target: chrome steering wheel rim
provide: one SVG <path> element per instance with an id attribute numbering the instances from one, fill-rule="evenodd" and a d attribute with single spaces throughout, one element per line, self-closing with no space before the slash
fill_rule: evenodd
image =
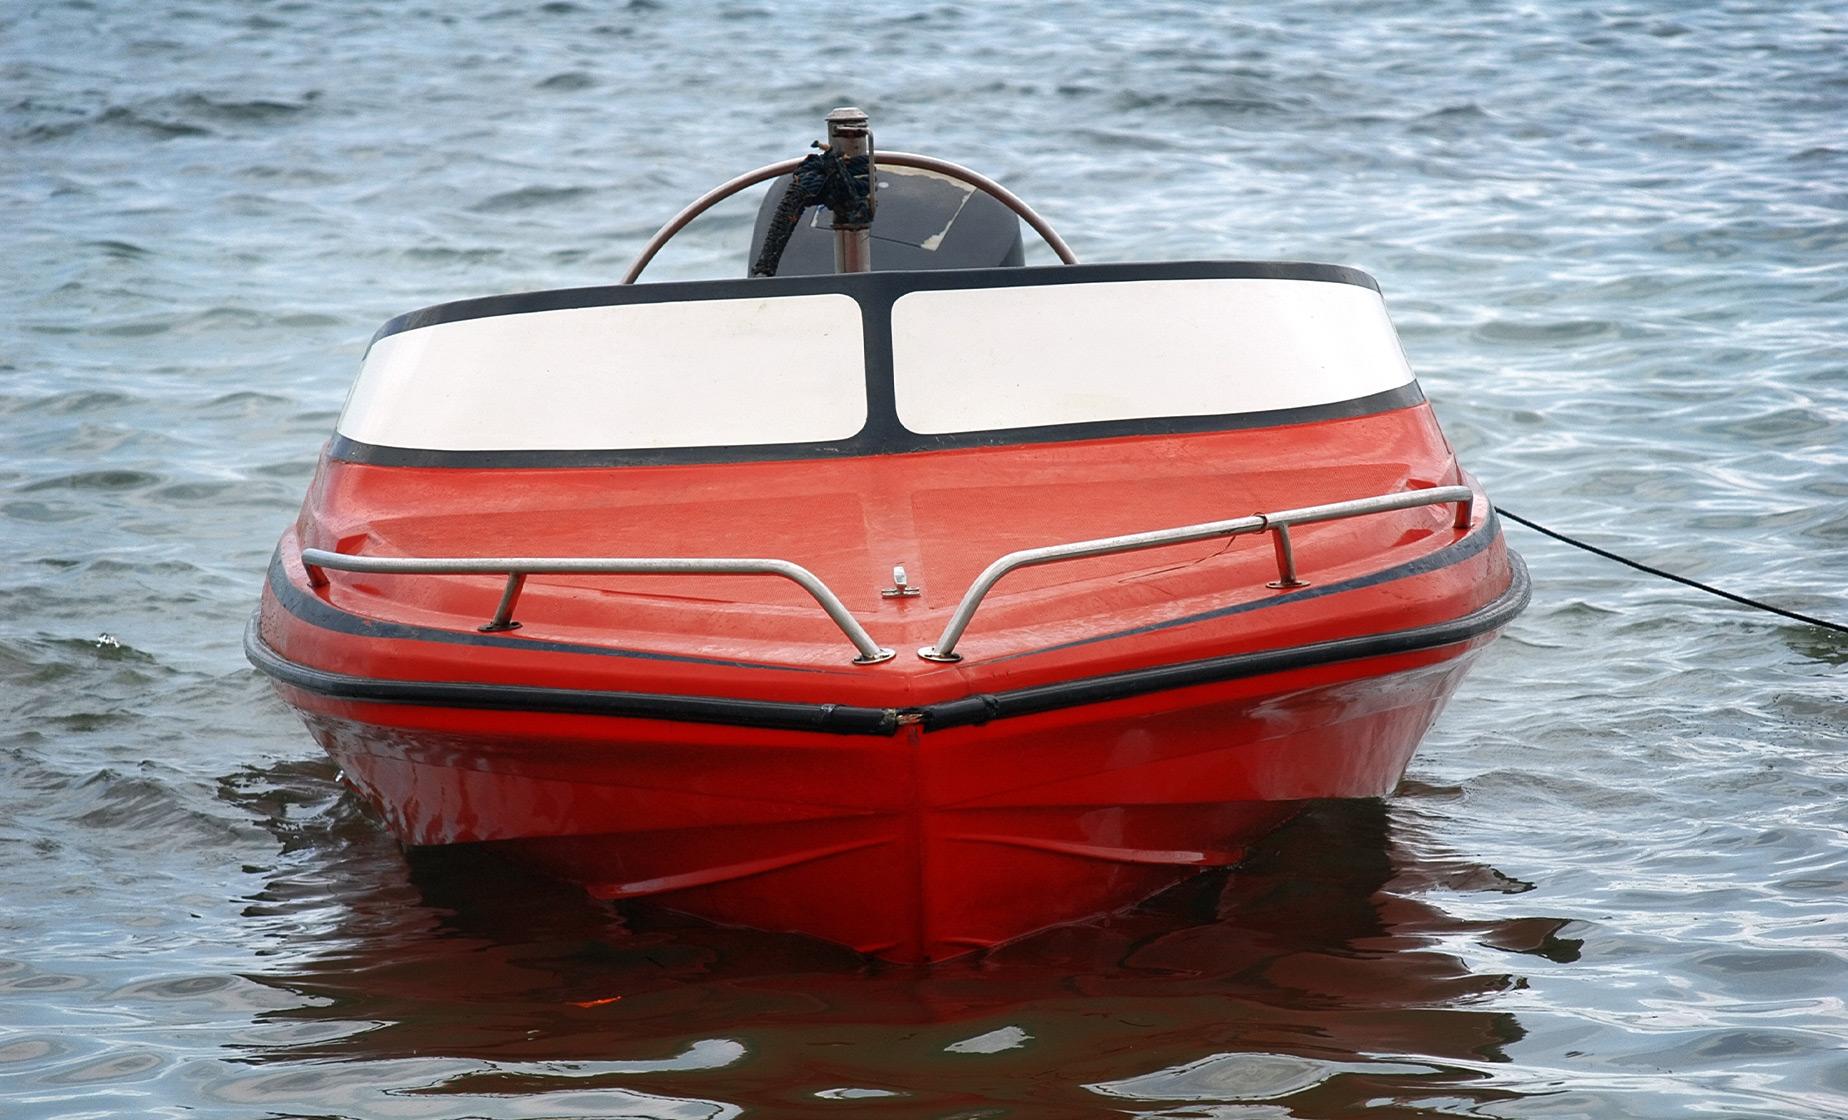
<path id="1" fill-rule="evenodd" d="M 873 156 L 875 171 L 880 164 L 910 167 L 945 175 L 967 184 L 993 197 L 1029 225 L 1066 265 L 1079 264 L 1075 254 L 1049 223 L 1016 195 L 988 177 L 953 162 L 919 154 L 894 151 L 876 151 Z M 625 285 L 635 283 L 645 268 L 673 237 L 703 213 L 746 188 L 794 171 L 804 161 L 802 156 L 765 165 L 737 176 L 706 192 L 664 224 L 647 242 L 620 282 Z"/>

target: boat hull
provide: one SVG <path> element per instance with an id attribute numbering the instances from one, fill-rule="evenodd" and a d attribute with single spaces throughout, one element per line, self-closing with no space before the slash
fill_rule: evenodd
<path id="1" fill-rule="evenodd" d="M 1480 489 L 1461 468 L 1401 353 L 1372 280 L 1328 265 L 1205 263 L 834 277 L 535 293 L 424 309 L 380 331 L 294 525 L 282 535 L 246 646 L 358 789 L 407 845 L 491 846 L 614 900 L 646 900 L 722 922 L 807 933 L 894 961 L 933 961 L 1128 904 L 1202 868 L 1225 866 L 1309 799 L 1386 795 L 1471 661 L 1527 601 L 1527 581 Z"/>
<path id="2" fill-rule="evenodd" d="M 497 711 L 337 699 L 284 684 L 282 690 L 353 785 L 408 845 L 486 844 L 609 899 L 644 899 L 719 922 L 808 933 L 898 963 L 936 961 L 1132 903 L 1202 869 L 1235 864 L 1249 845 L 1314 798 L 1382 796 L 1393 789 L 1419 741 L 1491 634 L 1405 654 L 1338 662 L 941 729 L 910 721 L 890 736 L 846 735 L 552 712 Z"/>

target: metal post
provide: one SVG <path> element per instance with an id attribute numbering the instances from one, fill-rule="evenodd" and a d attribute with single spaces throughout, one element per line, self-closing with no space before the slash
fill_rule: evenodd
<path id="1" fill-rule="evenodd" d="M 477 628 L 480 632 L 489 633 L 506 631 L 519 628 L 521 624 L 512 619 L 512 613 L 526 578 L 523 572 L 510 572 L 493 620 Z"/>
<path id="2" fill-rule="evenodd" d="M 1298 578 L 1289 531 L 1288 524 L 1271 524 L 1270 529 L 1273 535 L 1274 548 L 1279 571 L 1279 580 L 1268 582 L 1267 586 L 1274 589 L 1287 589 L 1308 586 L 1308 582 Z"/>
<path id="3" fill-rule="evenodd" d="M 867 115 L 863 110 L 853 107 L 840 107 L 829 113 L 826 122 L 828 147 L 844 160 L 863 155 L 868 156 L 868 197 L 864 221 L 844 220 L 841 214 L 834 214 L 836 272 L 841 273 L 871 271 L 870 227 L 876 178 L 876 172 L 872 165 L 873 142 Z"/>

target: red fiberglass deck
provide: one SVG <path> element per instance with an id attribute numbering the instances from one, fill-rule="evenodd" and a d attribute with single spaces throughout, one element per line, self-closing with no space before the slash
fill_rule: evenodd
<path id="1" fill-rule="evenodd" d="M 903 297 L 923 281 L 889 273 L 795 285 L 795 296 L 845 291 L 857 304 L 849 365 L 868 390 L 833 433 L 689 448 L 601 449 L 518 441 L 518 406 L 496 448 L 459 429 L 422 447 L 377 439 L 382 424 L 349 408 L 296 524 L 281 540 L 248 648 L 350 780 L 409 845 L 492 843 L 608 898 L 644 898 L 723 922 L 807 932 L 895 961 L 931 961 L 1126 904 L 1203 867 L 1227 865 L 1307 798 L 1384 796 L 1477 653 L 1524 604 L 1528 585 L 1485 500 L 1461 471 L 1411 376 L 1337 386 L 1332 400 L 1148 419 L 1051 401 L 1057 424 L 940 431 L 943 408 L 905 384 Z M 342 570 L 354 559 L 496 557 L 775 557 L 811 572 L 891 658 L 870 665 L 807 590 L 774 575 L 530 573 L 504 611 L 505 574 Z M 929 660 L 966 591 L 997 558 L 1026 549 L 1444 488 L 1462 498 L 1302 523 L 1287 533 L 1298 582 L 1289 586 L 1274 527 L 1024 566 L 997 580 L 954 645 L 955 661 Z M 1125 269 L 1060 269 L 1057 284 L 1137 283 Z M 861 365 L 859 328 L 871 320 L 890 355 Z M 522 308 L 452 321 L 541 317 L 556 308 Z M 353 398 L 361 407 L 401 390 L 366 383 Z M 721 290 L 708 306 L 738 312 L 748 303 Z M 701 294 L 723 285 L 653 285 Z M 519 628 L 482 630 L 500 612 Z M 1314 290 L 1338 281 L 1282 279 Z"/>

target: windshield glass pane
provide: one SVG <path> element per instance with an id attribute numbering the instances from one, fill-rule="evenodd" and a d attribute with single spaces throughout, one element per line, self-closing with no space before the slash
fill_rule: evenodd
<path id="1" fill-rule="evenodd" d="M 337 427 L 349 439 L 380 446 L 459 451 L 674 448 L 820 442 L 850 438 L 865 425 L 867 414 L 861 315 L 857 302 L 843 294 L 628 304 L 499 315 L 420 327 L 384 337 L 372 346 Z"/>
<path id="2" fill-rule="evenodd" d="M 913 433 L 936 434 L 1162 417 L 1210 416 L 1298 408 L 1349 400 L 1398 388 L 1413 380 L 1379 294 L 1370 288 L 1335 282 L 1265 278 L 1112 282 L 910 292 L 893 309 L 894 378 L 899 419 Z"/>

